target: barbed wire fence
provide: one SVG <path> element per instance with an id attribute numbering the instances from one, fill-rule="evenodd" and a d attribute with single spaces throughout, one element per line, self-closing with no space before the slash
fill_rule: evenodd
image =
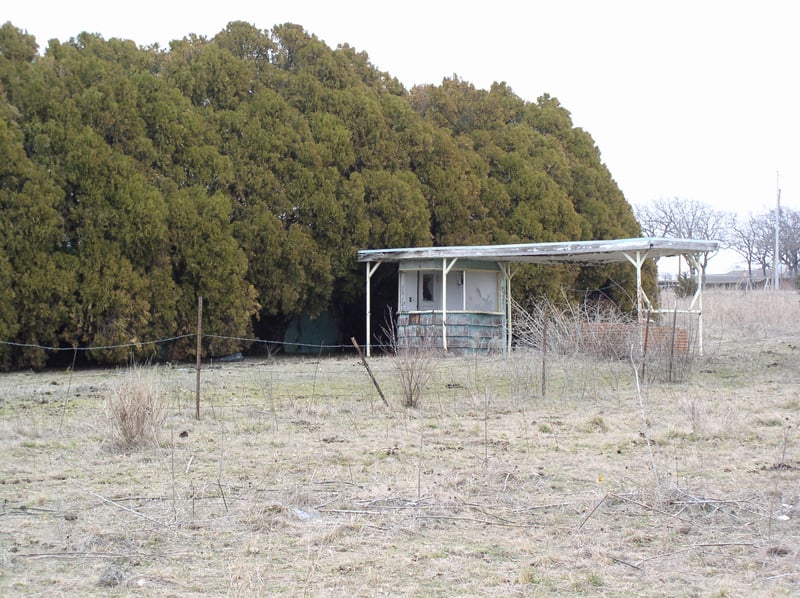
<path id="1" fill-rule="evenodd" d="M 548 348 L 529 343 L 527 347 L 521 342 L 511 355 L 506 355 L 503 360 L 489 359 L 477 352 L 470 357 L 449 355 L 445 360 L 431 354 L 431 359 L 437 360 L 433 394 L 443 391 L 445 395 L 452 394 L 451 390 L 468 388 L 482 395 L 489 390 L 499 394 L 520 393 L 527 396 L 545 396 L 545 380 L 553 375 L 553 392 L 584 395 L 598 392 L 597 362 L 584 356 L 575 356 L 571 365 L 547 364 L 546 372 L 544 355 Z M 250 349 L 248 357 L 252 363 L 266 356 L 266 363 L 275 364 L 279 355 L 302 360 L 316 360 L 317 364 L 310 373 L 295 365 L 290 365 L 287 375 L 293 386 L 298 386 L 303 376 L 311 376 L 311 396 L 318 394 L 317 381 L 321 377 L 319 363 L 326 357 L 351 357 L 358 363 L 357 349 L 352 343 L 312 343 L 219 334 L 202 331 L 202 299 L 198 300 L 198 326 L 196 332 L 143 341 L 84 346 L 56 346 L 0 340 L 0 347 L 35 349 L 57 354 L 72 353 L 70 376 L 75 369 L 78 355 L 95 351 L 114 351 L 130 349 L 132 353 L 127 365 L 134 363 L 133 353 L 148 347 L 159 347 L 181 341 L 196 338 L 194 373 L 195 417 L 200 418 L 202 370 L 217 365 L 246 360 L 243 352 L 202 359 L 203 347 L 216 340 L 239 344 Z M 393 373 L 388 367 L 378 368 L 372 389 L 370 366 L 362 362 L 366 371 L 359 374 L 365 384 L 364 396 L 382 395 L 384 384 L 391 393 L 398 390 L 391 386 Z M 144 359 L 145 363 L 158 363 L 186 371 L 191 368 L 191 348 L 185 360 L 176 362 L 158 358 Z M 629 376 L 624 364 L 609 362 L 602 366 L 614 380 L 619 380 Z M 378 340 L 371 345 L 377 350 L 371 361 L 394 353 L 392 344 Z M 571 375 L 559 379 L 558 370 L 567 368 Z M 270 384 L 276 384 L 278 374 L 273 369 Z M 339 373 L 328 371 L 324 375 L 335 378 Z M 154 350 L 152 355 L 165 355 L 169 352 Z M 519 334 L 519 328 L 515 323 L 515 333 Z M 388 408 L 387 398 L 381 397 Z M 611 386 L 620 387 L 618 381 Z M 345 368 L 351 378 L 353 373 Z"/>
<path id="2" fill-rule="evenodd" d="M 296 357 L 304 360 L 312 357 L 319 359 L 326 355 L 349 356 L 358 357 L 352 344 L 317 343 L 307 343 L 250 337 L 213 334 L 182 334 L 162 338 L 136 342 L 82 346 L 53 346 L 34 343 L 24 343 L 7 340 L 0 340 L 0 346 L 21 349 L 35 349 L 54 354 L 71 354 L 71 362 L 67 370 L 72 374 L 76 369 L 78 354 L 100 351 L 127 349 L 135 350 L 166 345 L 180 340 L 198 338 L 198 347 L 202 347 L 205 342 L 213 339 L 231 341 L 249 345 L 260 345 L 266 348 L 266 356 L 269 362 L 274 362 L 281 351 L 287 358 Z M 194 368 L 198 375 L 195 386 L 197 410 L 195 415 L 199 418 L 199 411 L 201 382 L 200 374 L 203 369 L 245 360 L 244 355 L 240 352 L 225 356 L 200 358 L 202 353 L 198 352 Z M 192 368 L 191 355 L 186 360 L 174 363 L 167 360 L 160 363 L 170 367 L 186 369 Z M 153 363 L 152 359 L 145 359 L 146 363 Z"/>
<path id="3" fill-rule="evenodd" d="M 196 338 L 197 334 L 184 334 L 154 340 L 102 345 L 61 347 L 1 340 L 0 345 L 18 348 L 29 348 L 43 350 L 49 352 L 85 352 L 131 348 L 139 348 L 164 344 L 188 338 Z M 290 347 L 298 349 L 313 349 L 304 353 L 313 353 L 317 350 L 338 350 L 356 353 L 351 343 L 338 344 L 332 343 L 304 343 L 281 340 L 274 340 L 249 337 L 209 334 L 203 333 L 202 338 L 237 341 L 252 344 L 260 344 L 277 348 L 284 347 Z M 370 346 L 380 348 L 389 348 L 388 344 L 374 343 Z M 277 352 L 273 350 L 270 355 Z"/>
<path id="4" fill-rule="evenodd" d="M 284 417 L 297 417 L 298 410 L 325 411 L 334 407 L 364 409 L 367 416 L 383 409 L 402 412 L 403 392 L 396 370 L 398 360 L 391 351 L 375 351 L 367 362 L 387 400 L 385 404 L 352 345 L 325 343 L 306 343 L 214 335 L 207 336 L 270 345 L 270 354 L 203 359 L 200 380 L 196 379 L 197 367 L 191 360 L 150 364 L 170 387 L 176 411 L 185 413 L 188 407 L 196 418 L 197 392 L 205 414 L 213 413 L 215 406 L 264 417 L 285 424 Z M 457 355 L 432 352 L 429 359 L 435 363 L 432 377 L 422 396 L 421 404 L 445 411 L 481 407 L 487 395 L 494 401 L 510 397 L 525 401 L 541 400 L 541 352 L 534 350 L 516 350 L 511 354 L 487 354 Z M 598 362 L 584 357 L 562 361 L 554 357 L 548 364 L 548 402 L 567 397 L 616 397 L 630 373 L 626 363 L 611 361 Z M 26 377 L 27 397 L 33 398 L 50 393 L 63 394 L 64 411 L 67 403 L 78 396 L 103 398 L 107 385 L 130 368 L 129 364 L 110 368 L 68 368 L 69 377 L 64 381 L 62 369 Z M 94 347 L 40 347 L 45 350 L 69 352 L 91 351 Z M 151 340 L 148 344 L 167 343 L 195 335 L 177 335 L 173 337 Z M 61 386 L 51 386 L 51 379 L 59 377 Z M 13 393 L 20 397 L 24 389 L 20 388 Z"/>

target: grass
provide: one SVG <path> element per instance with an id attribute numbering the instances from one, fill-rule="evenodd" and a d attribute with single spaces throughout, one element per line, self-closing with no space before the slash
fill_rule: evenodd
<path id="1" fill-rule="evenodd" d="M 800 581 L 797 540 L 800 535 L 800 458 L 797 434 L 800 335 L 798 294 L 717 293 L 706 296 L 706 356 L 695 358 L 688 380 L 676 385 L 644 380 L 638 397 L 630 363 L 571 355 L 549 361 L 547 398 L 539 397 L 541 362 L 534 352 L 484 358 L 440 358 L 416 409 L 405 408 L 391 357 L 372 358 L 370 365 L 391 403 L 387 410 L 357 357 L 270 359 L 215 366 L 202 372 L 202 419 L 194 420 L 194 370 L 190 367 L 147 369 L 167 404 L 159 441 L 122 450 L 109 442 L 106 405 L 121 374 L 98 371 L 61 372 L 19 373 L 0 376 L 0 595 L 122 595 L 391 595 L 791 595 Z"/>

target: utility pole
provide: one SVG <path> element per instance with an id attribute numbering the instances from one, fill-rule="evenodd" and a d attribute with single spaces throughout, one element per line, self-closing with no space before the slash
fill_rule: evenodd
<path id="1" fill-rule="evenodd" d="M 781 194 L 779 172 L 777 172 L 777 202 L 775 215 L 774 232 L 775 239 L 774 240 L 773 281 L 773 288 L 778 291 L 779 288 L 779 244 L 780 222 L 781 218 L 780 199 Z"/>

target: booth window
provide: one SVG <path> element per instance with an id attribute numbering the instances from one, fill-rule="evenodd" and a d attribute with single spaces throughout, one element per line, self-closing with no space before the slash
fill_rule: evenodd
<path id="1" fill-rule="evenodd" d="M 434 273 L 422 273 L 422 281 L 423 301 L 430 302 L 434 300 Z"/>

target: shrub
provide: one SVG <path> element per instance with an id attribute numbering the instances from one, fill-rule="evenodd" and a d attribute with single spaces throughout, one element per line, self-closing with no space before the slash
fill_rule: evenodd
<path id="1" fill-rule="evenodd" d="M 111 395 L 106 402 L 106 411 L 115 443 L 122 448 L 135 448 L 158 442 L 158 434 L 163 426 L 166 414 L 162 388 L 152 373 L 134 365 L 126 373 L 112 388 Z"/>
<path id="2" fill-rule="evenodd" d="M 631 344 L 638 344 L 638 324 L 611 305 L 586 303 L 578 305 L 565 301 L 559 305 L 548 298 L 544 297 L 531 303 L 529 311 L 516 302 L 512 302 L 513 330 L 517 346 L 562 355 L 589 355 L 626 360 L 629 356 Z"/>
<path id="3" fill-rule="evenodd" d="M 404 407 L 417 407 L 424 391 L 428 386 L 434 370 L 436 362 L 432 351 L 427 348 L 422 347 L 418 348 L 399 348 L 395 355 L 393 364 L 401 389 Z"/>
<path id="4" fill-rule="evenodd" d="M 385 345 L 387 353 L 392 355 L 392 364 L 401 390 L 403 406 L 413 408 L 418 406 L 419 402 L 433 375 L 437 361 L 435 357 L 434 340 L 429 334 L 421 338 L 417 338 L 412 342 L 408 339 L 398 338 L 396 325 L 390 312 L 383 330 L 386 340 Z"/>
<path id="5" fill-rule="evenodd" d="M 628 360 L 637 359 L 642 373 L 646 372 L 649 380 L 661 380 L 669 382 L 685 381 L 691 372 L 696 344 L 695 331 L 691 317 L 677 321 L 677 312 L 661 325 L 654 321 L 644 327 L 634 318 L 609 306 L 587 304 L 575 305 L 565 301 L 559 305 L 544 298 L 531 304 L 530 312 L 514 301 L 512 313 L 515 342 L 517 347 L 536 350 L 558 355 L 575 356 L 590 356 L 603 359 Z"/>

